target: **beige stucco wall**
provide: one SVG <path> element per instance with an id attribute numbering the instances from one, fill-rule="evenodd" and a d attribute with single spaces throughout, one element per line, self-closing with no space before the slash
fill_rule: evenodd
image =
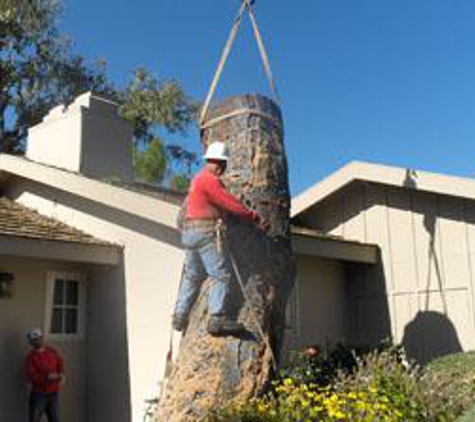
<path id="1" fill-rule="evenodd" d="M 125 289 L 127 330 L 130 388 L 133 421 L 141 421 L 144 408 L 144 401 L 157 395 L 164 370 L 165 359 L 169 344 L 170 329 L 172 309 L 179 284 L 183 257 L 176 233 L 152 221 L 148 221 L 51 188 L 28 181 L 19 181 L 11 185 L 8 194 L 27 206 L 98 237 L 124 246 L 124 271 L 123 276 Z M 100 356 L 101 352 L 100 334 L 96 334 L 97 343 L 92 341 L 88 354 L 88 368 L 95 367 L 93 372 L 98 381 L 111 379 L 111 374 L 104 371 L 100 364 L 91 361 L 91 356 Z M 117 399 L 105 389 L 96 397 L 113 401 Z M 106 306 L 115 299 L 102 290 L 103 301 Z M 102 325 L 103 329 L 120 322 L 109 319 L 104 319 Z M 104 318 L 108 318 L 107 307 L 103 311 Z M 121 350 L 117 353 L 126 353 Z"/>
<path id="2" fill-rule="evenodd" d="M 121 422 L 128 422 L 130 418 L 130 395 L 126 319 L 126 306 L 124 269 L 123 265 L 112 267 L 91 266 L 88 273 L 86 350 L 85 355 L 86 365 L 84 369 L 86 378 L 86 417 L 85 422 L 100 422 L 110 420 Z"/>
<path id="3" fill-rule="evenodd" d="M 347 338 L 348 320 L 348 303 L 345 273 L 345 264 L 340 261 L 301 255 L 297 257 L 296 263 L 297 267 L 297 275 L 293 294 L 288 312 L 294 313 L 291 329 L 286 331 L 285 349 L 300 349 L 315 344 L 329 347 Z"/>
<path id="4" fill-rule="evenodd" d="M 300 223 L 352 240 L 377 244 L 381 247 L 382 263 L 380 270 L 364 271 L 353 268 L 352 311 L 353 330 L 359 339 L 379 337 L 386 331 L 397 341 L 403 341 L 412 355 L 423 361 L 451 351 L 475 349 L 474 281 L 475 243 L 475 201 L 417 191 L 417 177 L 408 173 L 404 182 L 408 188 L 391 187 L 373 183 L 355 182 L 319 203 L 302 218 Z"/>
<path id="5" fill-rule="evenodd" d="M 25 335 L 31 329 L 37 327 L 44 329 L 45 325 L 47 271 L 53 271 L 86 270 L 83 266 L 52 261 L 16 258 L 4 256 L 0 256 L 0 271 L 14 273 L 14 292 L 12 298 L 0 298 L 0 421 L 22 421 L 27 420 L 27 399 L 28 391 L 23 372 L 23 362 L 29 350 Z M 84 371 L 85 365 L 85 341 L 65 341 L 55 342 L 47 341 L 50 345 L 59 351 L 65 360 L 65 372 L 67 380 L 61 394 L 61 414 L 62 420 L 70 422 L 85 422 L 85 409 L 86 379 Z"/>

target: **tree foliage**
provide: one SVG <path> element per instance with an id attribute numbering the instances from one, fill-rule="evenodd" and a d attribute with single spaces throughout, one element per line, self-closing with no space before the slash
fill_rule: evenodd
<path id="1" fill-rule="evenodd" d="M 121 113 L 124 118 L 130 121 L 134 129 L 138 175 L 156 183 L 165 181 L 172 167 L 181 174 L 190 176 L 191 168 L 196 161 L 196 156 L 181 146 L 162 142 L 164 133 L 184 133 L 194 120 L 196 105 L 185 93 L 177 81 L 168 79 L 159 80 L 145 69 L 139 68 L 125 87 L 114 86 L 107 78 L 105 60 L 93 64 L 80 55 L 73 53 L 69 40 L 58 30 L 57 22 L 61 14 L 61 0 L 0 0 L 0 152 L 20 154 L 24 152 L 28 128 L 39 123 L 51 108 L 59 104 L 70 104 L 81 92 L 92 91 L 122 103 Z"/>
<path id="2" fill-rule="evenodd" d="M 153 139 L 150 143 L 147 149 L 141 150 L 134 149 L 134 164 L 136 175 L 136 177 L 142 181 L 150 183 L 158 183 L 162 182 L 165 176 L 167 167 L 167 160 L 165 148 L 159 139 Z"/>
<path id="3" fill-rule="evenodd" d="M 27 1 L 17 0 L 1 0 L 0 27 L 0 152 L 20 153 L 24 150 L 26 137 L 28 128 L 40 122 L 43 116 L 55 105 L 69 102 L 82 92 L 90 90 L 106 94 L 111 93 L 112 89 L 107 82 L 103 64 L 88 65 L 82 56 L 72 54 L 67 39 L 60 34 L 56 26 L 56 21 L 61 10 L 60 4 L 53 0 L 31 0 Z"/>
<path id="4" fill-rule="evenodd" d="M 164 128 L 170 133 L 185 133 L 195 118 L 197 106 L 185 93 L 177 81 L 173 80 L 160 81 L 143 68 L 139 68 L 135 73 L 133 79 L 123 91 L 117 93 L 118 99 L 123 105 L 121 109 L 121 115 L 132 123 L 136 140 L 136 173 L 141 179 L 151 183 L 161 182 L 170 174 L 170 184 L 174 176 L 180 176 L 182 181 L 190 177 L 193 167 L 197 161 L 196 153 L 189 151 L 175 143 L 165 144 L 161 139 L 161 132 Z M 179 183 L 180 189 L 183 189 L 184 183 Z M 165 166 L 162 159 L 166 159 Z M 172 165 L 176 165 L 173 172 Z"/>

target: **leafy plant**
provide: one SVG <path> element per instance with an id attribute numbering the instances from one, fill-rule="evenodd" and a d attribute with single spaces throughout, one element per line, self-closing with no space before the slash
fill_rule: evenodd
<path id="1" fill-rule="evenodd" d="M 439 358 L 428 365 L 421 380 L 422 388 L 424 395 L 424 404 L 427 411 L 427 420 L 432 421 L 438 421 L 443 420 L 450 421 L 454 420 L 461 415 L 475 402 L 475 352 L 469 353 L 459 353 Z"/>
<path id="2" fill-rule="evenodd" d="M 216 411 L 208 417 L 208 422 L 235 421 L 249 422 L 260 421 L 266 422 L 315 421 L 346 421 L 365 422 L 384 421 L 391 422 L 424 420 L 424 411 L 418 381 L 419 371 L 406 363 L 401 349 L 385 345 L 379 350 L 373 351 L 360 357 L 354 351 L 344 346 L 340 346 L 326 356 L 311 354 L 301 355 L 288 366 L 265 395 L 247 403 L 234 403 Z"/>
<path id="3" fill-rule="evenodd" d="M 305 352 L 293 352 L 280 371 L 279 376 L 280 379 L 291 378 L 303 383 L 311 383 L 323 386 L 327 385 L 333 381 L 339 371 L 350 372 L 356 367 L 357 363 L 356 357 L 369 349 L 361 346 L 357 347 L 340 343 L 330 350 L 327 348 L 322 348 L 316 345 L 308 348 Z"/>
<path id="4" fill-rule="evenodd" d="M 424 420 L 423 400 L 419 384 L 420 374 L 420 369 L 409 364 L 401 347 L 390 347 L 382 350 L 376 350 L 357 358 L 357 364 L 355 370 L 351 373 L 340 373 L 334 384 L 336 391 L 359 391 L 373 388 L 389 400 L 390 407 L 399 411 L 402 419 L 414 421 Z"/>

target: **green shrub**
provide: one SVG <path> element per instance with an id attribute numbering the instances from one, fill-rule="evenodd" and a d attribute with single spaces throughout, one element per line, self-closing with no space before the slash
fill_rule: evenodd
<path id="1" fill-rule="evenodd" d="M 312 383 L 321 386 L 325 386 L 331 383 L 340 371 L 350 372 L 356 367 L 357 363 L 356 356 L 369 352 L 369 349 L 361 346 L 355 347 L 343 344 L 339 344 L 330 351 L 327 349 L 322 349 L 317 346 L 313 346 L 317 355 L 311 355 L 305 352 L 296 352 L 292 353 L 289 359 L 280 371 L 278 379 L 282 380 L 287 378 L 291 378 L 302 383 Z"/>
<path id="2" fill-rule="evenodd" d="M 244 405 L 235 404 L 219 411 L 209 418 L 207 422 L 223 422 L 227 421 L 244 422 L 288 422 L 292 421 L 307 422 L 319 421 L 390 422 L 403 421 L 403 413 L 390 404 L 390 399 L 373 387 L 358 391 L 336 392 L 330 387 L 318 387 L 314 385 L 301 384 L 287 377 L 284 382 L 275 388 L 275 393 L 267 395 Z"/>
<path id="3" fill-rule="evenodd" d="M 424 402 L 419 383 L 419 369 L 407 363 L 402 348 L 398 347 L 391 347 L 380 350 L 376 350 L 357 358 L 357 364 L 355 370 L 350 373 L 341 373 L 334 383 L 336 391 L 359 391 L 373 388 L 383 397 L 387 397 L 389 407 L 397 410 L 403 420 L 413 421 L 424 420 L 425 411 L 423 407 Z"/>
<path id="4" fill-rule="evenodd" d="M 356 353 L 349 353 L 342 346 L 326 357 L 300 356 L 284 369 L 279 379 L 273 384 L 273 388 L 264 396 L 243 404 L 235 403 L 219 410 L 209 417 L 208 422 L 221 422 L 228 421 L 243 422 L 338 421 L 366 422 L 381 421 L 391 422 L 415 420 L 423 420 L 422 415 L 421 396 L 417 383 L 417 371 L 404 364 L 400 349 L 384 347 L 381 351 L 372 352 L 358 358 Z"/>
<path id="5" fill-rule="evenodd" d="M 475 352 L 446 356 L 431 363 L 423 370 L 407 363 L 402 348 L 385 345 L 380 348 L 361 355 L 347 347 L 341 345 L 331 352 L 316 355 L 296 354 L 284 368 L 265 395 L 245 403 L 234 403 L 216 411 L 208 418 L 207 422 L 311 422 L 316 421 L 329 422 L 333 421 L 364 422 L 384 421 L 389 422 L 409 421 L 446 422 L 454 421 L 465 412 L 458 422 L 475 421 L 475 407 L 470 408 L 475 402 Z"/>
<path id="6" fill-rule="evenodd" d="M 475 421 L 475 403 L 474 405 L 460 417 L 457 420 L 457 422 L 471 422 Z"/>
<path id="7" fill-rule="evenodd" d="M 422 388 L 424 395 L 424 404 L 427 411 L 427 421 L 452 421 L 456 419 L 475 402 L 475 352 L 470 353 L 459 353 L 443 357 L 431 362 L 426 368 L 425 373 L 421 380 Z"/>

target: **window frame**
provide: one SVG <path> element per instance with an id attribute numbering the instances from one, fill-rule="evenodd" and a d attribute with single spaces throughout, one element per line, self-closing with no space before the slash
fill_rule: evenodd
<path id="1" fill-rule="evenodd" d="M 86 296 L 87 292 L 86 285 L 86 273 L 82 271 L 48 271 L 46 277 L 46 297 L 45 328 L 45 335 L 48 340 L 57 341 L 81 341 L 85 339 L 86 333 Z M 51 331 L 53 310 L 54 308 L 54 296 L 55 284 L 58 279 L 69 281 L 73 281 L 78 283 L 78 304 L 77 309 L 78 313 L 77 326 L 77 333 L 52 333 Z"/>

